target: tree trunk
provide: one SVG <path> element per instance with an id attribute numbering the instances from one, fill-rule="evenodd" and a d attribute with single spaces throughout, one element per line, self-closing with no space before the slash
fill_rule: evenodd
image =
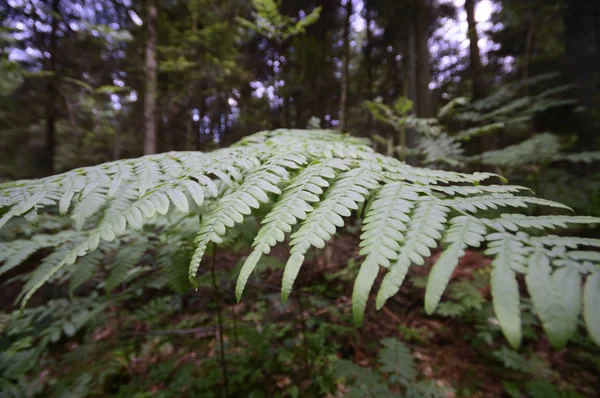
<path id="1" fill-rule="evenodd" d="M 525 51 L 523 63 L 523 68 L 522 72 L 523 80 L 525 83 L 525 95 L 529 95 L 529 85 L 527 81 L 529 77 L 529 69 L 531 61 L 533 49 L 533 42 L 535 27 L 535 17 L 533 13 L 529 13 L 528 18 L 528 24 L 526 40 L 525 47 Z"/>
<path id="2" fill-rule="evenodd" d="M 365 0 L 365 5 L 366 35 L 365 58 L 365 65 L 367 77 L 367 99 L 372 101 L 373 91 L 373 82 L 372 63 L 372 59 L 371 54 L 373 46 L 372 39 L 372 33 L 370 29 L 371 17 L 370 0 Z M 373 119 L 372 114 L 368 111 L 367 128 L 367 134 L 370 138 L 373 133 Z"/>
<path id="3" fill-rule="evenodd" d="M 414 23 L 409 28 L 407 40 L 402 46 L 404 50 L 402 62 L 403 74 L 403 95 L 407 98 L 413 101 L 413 107 L 411 113 L 415 113 L 415 106 L 417 103 L 417 70 L 415 36 L 415 28 Z M 401 126 L 405 131 L 401 133 L 405 135 L 407 148 L 413 148 L 416 140 L 416 133 L 414 128 L 408 128 L 405 126 Z M 406 162 L 411 165 L 417 165 L 417 158 L 413 155 L 407 158 Z"/>
<path id="4" fill-rule="evenodd" d="M 349 91 L 349 72 L 350 50 L 349 40 L 350 30 L 350 17 L 352 14 L 352 0 L 346 0 L 346 4 L 345 8 L 346 12 L 344 25 L 343 40 L 343 56 L 342 77 L 341 86 L 340 109 L 340 132 L 346 132 L 347 126 L 348 97 Z"/>
<path id="5" fill-rule="evenodd" d="M 428 43 L 429 35 L 428 21 L 426 4 L 421 0 L 416 0 L 414 4 L 415 19 L 414 17 L 415 29 L 414 33 L 415 37 L 416 63 L 416 113 L 418 117 L 424 118 L 428 118 L 432 116 L 431 99 L 429 88 L 431 77 Z"/>
<path id="6" fill-rule="evenodd" d="M 596 70 L 595 61 L 597 54 L 590 51 L 593 47 L 589 33 L 593 31 L 596 24 L 600 23 L 597 19 L 598 15 L 594 8 L 594 3 L 586 0 L 566 0 L 561 10 L 565 31 L 565 53 L 563 58 L 565 62 L 565 75 L 576 83 L 574 90 L 578 100 L 588 111 L 579 113 L 579 125 L 577 129 L 579 137 L 578 143 L 581 148 L 585 148 L 598 137 L 593 118 L 589 110 L 595 109 L 597 102 L 595 95 L 600 87 L 600 80 L 596 76 Z M 600 38 L 595 36 L 596 49 L 600 46 Z M 596 29 L 597 33 L 600 29 Z"/>
<path id="7" fill-rule="evenodd" d="M 49 56 L 46 61 L 46 70 L 51 74 L 47 79 L 46 105 L 45 108 L 45 124 L 46 130 L 44 146 L 44 150 L 40 158 L 42 170 L 44 174 L 54 174 L 54 163 L 56 140 L 56 130 L 57 110 L 56 105 L 58 93 L 56 85 L 57 73 L 56 63 L 57 49 L 57 35 L 59 19 L 59 10 L 60 0 L 52 0 L 51 6 L 52 14 L 51 27 L 48 50 Z"/>
<path id="8" fill-rule="evenodd" d="M 157 152 L 156 113 L 157 69 L 157 56 L 156 52 L 157 42 L 157 9 L 156 0 L 147 0 L 147 12 L 146 23 L 147 31 L 145 55 L 145 87 L 144 110 L 144 155 L 152 154 Z"/>
<path id="9" fill-rule="evenodd" d="M 465 0 L 465 9 L 467 14 L 468 32 L 470 55 L 470 66 L 473 85 L 472 86 L 472 94 L 473 100 L 476 100 L 485 97 L 486 93 L 485 85 L 484 85 L 482 73 L 482 66 L 480 52 L 478 45 L 478 35 L 475 18 L 475 6 L 476 0 Z"/>
<path id="10" fill-rule="evenodd" d="M 113 149 L 113 160 L 119 160 L 120 158 L 121 142 L 120 143 L 121 137 L 121 118 L 120 111 L 117 111 L 116 115 L 115 116 L 115 137 Z"/>

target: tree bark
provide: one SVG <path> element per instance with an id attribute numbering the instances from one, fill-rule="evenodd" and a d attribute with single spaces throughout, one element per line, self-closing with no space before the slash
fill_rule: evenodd
<path id="1" fill-rule="evenodd" d="M 367 99 L 372 101 L 373 93 L 373 83 L 372 58 L 371 54 L 373 46 L 372 37 L 372 33 L 370 29 L 371 15 L 370 0 L 366 0 L 364 5 L 365 9 L 366 31 L 365 61 L 365 65 L 367 77 Z M 367 128 L 367 134 L 370 138 L 373 133 L 373 119 L 372 114 L 368 111 Z"/>
<path id="2" fill-rule="evenodd" d="M 480 52 L 478 45 L 478 35 L 475 18 L 475 6 L 476 0 L 465 0 L 465 9 L 467 14 L 468 32 L 470 55 L 470 66 L 473 85 L 472 86 L 472 94 L 473 100 L 476 100 L 485 97 L 486 91 L 482 73 L 482 66 Z"/>
<path id="3" fill-rule="evenodd" d="M 415 28 L 414 32 L 415 38 L 416 62 L 416 113 L 418 117 L 424 118 L 428 118 L 432 116 L 431 101 L 431 97 L 429 87 L 431 76 L 428 44 L 429 34 L 428 18 L 427 13 L 427 5 L 421 0 L 416 0 L 414 4 L 414 10 L 415 16 L 414 20 Z"/>
<path id="4" fill-rule="evenodd" d="M 121 121 L 120 110 L 116 112 L 115 117 L 115 138 L 113 148 L 113 160 L 119 160 L 120 158 L 121 142 Z"/>
<path id="5" fill-rule="evenodd" d="M 409 27 L 407 40 L 402 46 L 404 50 L 402 62 L 403 74 L 403 95 L 407 98 L 413 101 L 413 107 L 411 113 L 415 113 L 417 101 L 417 64 L 416 60 L 415 27 L 413 22 Z M 402 126 L 406 139 L 406 144 L 407 148 L 413 148 L 416 140 L 416 133 L 413 128 L 407 128 L 406 126 Z M 413 155 L 407 158 L 406 162 L 411 165 L 417 165 L 417 158 Z"/>
<path id="6" fill-rule="evenodd" d="M 51 27 L 48 50 L 49 56 L 46 60 L 46 70 L 51 74 L 47 79 L 47 86 L 45 112 L 45 124 L 46 130 L 44 146 L 44 151 L 40 157 L 42 170 L 44 174 L 54 174 L 54 163 L 56 140 L 56 130 L 57 110 L 56 105 L 58 93 L 56 83 L 57 75 L 56 55 L 57 57 L 57 35 L 59 19 L 59 11 L 60 0 L 52 0 L 51 7 L 52 14 L 51 17 Z"/>
<path id="7" fill-rule="evenodd" d="M 593 44 L 589 33 L 594 30 L 594 26 L 599 23 L 598 19 L 598 12 L 594 10 L 594 3 L 587 0 L 570 0 L 564 2 L 561 12 L 565 29 L 564 36 L 565 49 L 564 60 L 565 75 L 576 83 L 574 93 L 581 105 L 590 110 L 595 109 L 597 102 L 595 95 L 600 87 L 600 80 L 596 75 L 595 61 L 599 52 L 592 53 Z M 597 133 L 591 112 L 579 112 L 579 121 L 578 132 L 580 149 L 585 147 L 595 140 Z M 596 48 L 600 47 L 600 37 L 595 36 L 594 40 Z M 600 29 L 596 28 L 596 32 L 600 33 Z"/>
<path id="8" fill-rule="evenodd" d="M 352 14 L 352 0 L 346 0 L 345 13 L 346 13 L 345 17 L 343 37 L 343 56 L 342 77 L 341 86 L 340 109 L 340 132 L 346 132 L 347 126 L 348 97 L 349 91 L 349 73 L 350 51 L 349 39 L 350 31 L 350 17 Z"/>
<path id="9" fill-rule="evenodd" d="M 145 86 L 144 109 L 144 155 L 152 154 L 157 152 L 156 117 L 157 67 L 157 13 L 158 15 L 156 0 L 147 0 L 147 8 L 146 25 L 147 31 L 145 55 Z"/>

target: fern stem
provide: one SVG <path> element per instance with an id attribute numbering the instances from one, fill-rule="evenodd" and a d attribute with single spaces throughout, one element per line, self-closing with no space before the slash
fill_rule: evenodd
<path id="1" fill-rule="evenodd" d="M 233 342 L 234 348 L 237 348 L 238 346 L 238 314 L 236 310 L 234 308 L 233 315 Z"/>
<path id="2" fill-rule="evenodd" d="M 309 349 L 307 335 L 307 328 L 306 323 L 304 317 L 304 308 L 302 303 L 302 299 L 300 295 L 298 295 L 297 298 L 300 315 L 300 320 L 302 332 L 303 348 L 303 357 L 306 374 L 306 376 L 309 380 L 311 377 L 311 368 L 309 360 L 308 351 Z"/>
<path id="3" fill-rule="evenodd" d="M 227 364 L 225 358 L 223 333 L 224 331 L 222 319 L 222 315 L 220 301 L 220 295 L 217 282 L 216 280 L 215 269 L 216 245 L 214 243 L 212 246 L 211 262 L 210 267 L 211 272 L 211 276 L 217 309 L 218 334 L 220 359 L 223 378 L 225 397 L 229 397 L 228 386 L 228 381 Z"/>

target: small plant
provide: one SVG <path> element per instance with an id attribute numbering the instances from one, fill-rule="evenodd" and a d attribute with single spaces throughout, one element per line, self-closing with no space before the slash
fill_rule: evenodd
<path id="1" fill-rule="evenodd" d="M 443 398 L 452 389 L 439 387 L 434 381 L 424 379 L 418 375 L 414 360 L 407 346 L 400 341 L 388 338 L 381 341 L 383 347 L 379 352 L 378 360 L 379 366 L 377 371 L 362 367 L 346 360 L 340 360 L 337 367 L 337 375 L 345 380 L 346 385 L 350 389 L 344 396 L 351 397 L 399 397 L 403 396 L 417 398 Z"/>

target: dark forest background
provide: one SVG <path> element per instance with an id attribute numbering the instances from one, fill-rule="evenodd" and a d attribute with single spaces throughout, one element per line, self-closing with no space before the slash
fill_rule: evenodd
<path id="1" fill-rule="evenodd" d="M 597 145 L 600 72 L 600 4 L 591 0 L 463 1 L 367 0 L 361 1 L 299 0 L 261 3 L 275 4 L 282 15 L 299 22 L 316 9 L 317 19 L 296 34 L 268 34 L 249 28 L 243 21 L 256 21 L 256 9 L 251 2 L 235 0 L 147 1 L 115 0 L 6 0 L 0 4 L 0 152 L 0 178 L 9 179 L 40 176 L 120 158 L 173 150 L 207 150 L 228 144 L 256 131 L 281 127 L 305 128 L 311 124 L 369 137 L 387 134 L 389 127 L 374 119 L 364 102 L 378 98 L 386 105 L 402 96 L 412 99 L 414 115 L 424 118 L 434 117 L 439 109 L 455 97 L 484 98 L 504 84 L 551 72 L 561 74 L 556 85 L 572 84 L 563 97 L 577 100 L 578 112 L 572 112 L 574 106 L 552 109 L 552 116 L 533 126 L 532 131 L 548 129 L 578 136 L 577 146 L 589 150 Z"/>

